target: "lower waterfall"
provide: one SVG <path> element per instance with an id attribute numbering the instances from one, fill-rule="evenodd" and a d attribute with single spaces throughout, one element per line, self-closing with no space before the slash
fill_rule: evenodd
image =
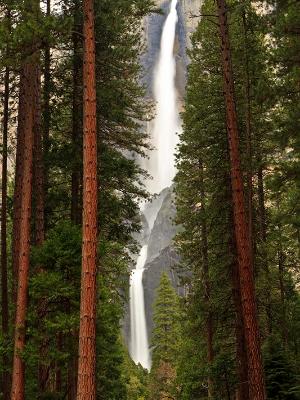
<path id="1" fill-rule="evenodd" d="M 148 246 L 144 245 L 137 260 L 136 267 L 132 272 L 130 282 L 130 315 L 131 321 L 130 325 L 131 331 L 131 339 L 130 350 L 132 359 L 136 364 L 140 363 L 145 368 L 150 369 L 150 362 L 149 347 L 147 335 L 147 329 L 144 302 L 144 293 L 142 280 L 143 276 L 143 268 L 147 258 L 147 252 Z"/>

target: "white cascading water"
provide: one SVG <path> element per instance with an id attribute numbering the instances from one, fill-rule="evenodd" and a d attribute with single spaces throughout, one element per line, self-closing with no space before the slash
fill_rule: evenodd
<path id="1" fill-rule="evenodd" d="M 154 99 L 156 102 L 156 116 L 151 127 L 151 140 L 155 149 L 150 156 L 150 166 L 149 164 L 150 173 L 153 177 L 153 181 L 148 184 L 151 193 L 159 193 L 165 188 L 170 186 L 175 175 L 175 149 L 178 142 L 178 137 L 177 133 L 180 131 L 181 127 L 178 110 L 177 93 L 175 84 L 176 68 L 176 64 L 174 54 L 174 45 L 175 41 L 176 27 L 178 16 L 176 8 L 177 4 L 177 0 L 172 0 L 168 17 L 163 28 L 160 47 L 160 52 L 158 62 L 154 72 Z"/>
<path id="2" fill-rule="evenodd" d="M 142 281 L 144 267 L 147 257 L 147 250 L 148 246 L 144 245 L 137 260 L 136 267 L 132 272 L 130 283 L 130 313 L 131 319 L 130 323 L 131 333 L 131 357 L 136 364 L 140 363 L 145 368 L 150 369 L 150 357 L 148 347 L 147 329 L 145 313 L 144 298 L 144 293 Z"/>
<path id="3" fill-rule="evenodd" d="M 150 156 L 150 160 L 149 171 L 153 178 L 150 182 L 146 182 L 147 189 L 152 193 L 159 193 L 165 188 L 170 186 L 175 175 L 175 159 L 174 155 L 177 142 L 177 133 L 180 129 L 180 122 L 177 104 L 177 93 L 175 84 L 176 66 L 174 55 L 174 48 L 176 28 L 178 17 L 176 8 L 177 4 L 177 0 L 172 0 L 169 13 L 164 25 L 161 38 L 159 59 L 155 69 L 154 86 L 154 96 L 156 103 L 156 116 L 151 127 L 151 140 L 156 150 Z M 136 364 L 140 363 L 145 368 L 149 370 L 151 366 L 144 301 L 143 274 L 147 256 L 148 245 L 144 244 L 137 260 L 136 267 L 132 272 L 130 283 L 130 322 L 131 334 L 130 353 L 132 358 Z M 155 220 L 158 209 L 155 209 L 151 218 L 152 222 Z M 149 227 L 152 228 L 153 222 Z"/>

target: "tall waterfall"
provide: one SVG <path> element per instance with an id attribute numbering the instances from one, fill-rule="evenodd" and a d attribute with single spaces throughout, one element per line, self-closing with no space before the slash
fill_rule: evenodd
<path id="1" fill-rule="evenodd" d="M 151 139 L 155 149 L 150 156 L 149 172 L 153 176 L 153 180 L 146 183 L 147 189 L 153 193 L 159 193 L 165 188 L 170 186 L 175 175 L 175 165 L 174 154 L 177 141 L 177 137 L 176 133 L 180 128 L 180 123 L 178 114 L 175 83 L 176 65 L 173 52 L 175 39 L 176 25 L 178 18 L 176 7 L 177 5 L 177 0 L 172 0 L 169 13 L 164 25 L 161 38 L 159 59 L 155 69 L 154 84 L 154 96 L 156 103 L 156 116 L 154 120 L 150 125 L 151 129 Z M 131 337 L 130 350 L 131 356 L 135 363 L 139 363 L 150 371 L 151 362 L 147 334 L 147 328 L 144 303 L 143 275 L 144 267 L 147 257 L 148 244 L 144 244 L 142 248 L 136 264 L 136 268 L 132 272 L 130 283 L 130 319 Z M 152 222 L 155 220 L 158 209 L 151 211 L 156 215 L 151 215 Z"/>
<path id="2" fill-rule="evenodd" d="M 172 0 L 168 17 L 163 28 L 160 47 L 160 52 L 158 62 L 154 72 L 154 98 L 156 102 L 156 115 L 151 130 L 151 139 L 155 149 L 150 156 L 150 172 L 153 177 L 153 181 L 149 185 L 149 190 L 154 193 L 159 193 L 165 188 L 170 186 L 175 175 L 175 160 L 174 155 L 176 146 L 178 141 L 178 137 L 176 133 L 180 131 L 180 121 L 178 113 L 177 96 L 175 83 L 176 69 L 176 65 L 174 55 L 174 47 L 176 28 L 178 17 L 176 8 L 177 4 L 177 0 Z"/>

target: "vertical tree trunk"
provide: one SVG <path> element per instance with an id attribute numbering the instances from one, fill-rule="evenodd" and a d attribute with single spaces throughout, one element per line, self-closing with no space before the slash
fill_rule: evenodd
<path id="1" fill-rule="evenodd" d="M 68 400 L 74 400 L 76 397 L 76 386 L 77 380 L 74 372 L 78 370 L 77 356 L 75 360 L 75 358 L 73 358 L 69 361 L 68 370 L 67 382 L 68 386 Z"/>
<path id="2" fill-rule="evenodd" d="M 61 393 L 62 389 L 62 372 L 61 367 L 59 362 L 56 363 L 55 380 L 55 389 L 57 393 Z M 57 338 L 57 348 L 60 353 L 63 349 L 63 337 L 62 333 L 58 333 Z"/>
<path id="3" fill-rule="evenodd" d="M 9 84 L 10 74 L 9 69 L 7 66 L 5 71 L 4 94 L 4 112 L 3 121 L 2 164 L 2 197 L 1 220 L 1 300 L 2 322 L 2 334 L 5 342 L 7 341 L 9 333 L 9 319 L 8 296 L 7 264 L 7 242 L 6 238 L 7 234 L 7 150 L 8 132 L 9 110 Z M 9 387 L 10 375 L 8 371 L 4 371 L 2 379 L 3 379 L 2 391 L 4 400 L 9 400 Z M 8 368 L 9 362 L 8 356 L 4 354 L 3 359 L 3 364 L 4 368 Z"/>
<path id="4" fill-rule="evenodd" d="M 271 300 L 270 275 L 267 250 L 266 248 L 267 244 L 267 223 L 266 219 L 265 198 L 264 192 L 263 173 L 262 162 L 259 148 L 258 155 L 259 153 L 258 160 L 259 165 L 257 177 L 258 181 L 258 199 L 259 221 L 260 239 L 263 247 L 262 254 L 263 261 L 264 271 L 266 275 L 266 285 L 267 283 L 266 292 L 266 306 L 267 328 L 267 333 L 270 335 L 272 332 L 272 309 Z"/>
<path id="5" fill-rule="evenodd" d="M 82 40 L 78 32 L 82 30 L 81 16 L 80 9 L 80 5 L 78 0 L 74 0 L 74 21 L 73 44 L 73 99 L 72 120 L 73 118 L 72 127 L 72 133 L 73 163 L 72 173 L 71 192 L 71 219 L 75 224 L 79 224 L 81 219 L 80 215 L 79 196 L 81 165 L 81 159 L 80 154 L 81 150 L 80 141 L 82 136 L 81 133 L 82 128 L 81 119 L 81 108 L 82 104 L 81 100 L 82 86 L 82 65 L 81 48 Z"/>
<path id="6" fill-rule="evenodd" d="M 13 363 L 12 381 L 11 400 L 24 400 L 25 396 L 24 378 L 25 372 L 25 368 L 21 354 L 24 349 L 25 343 L 25 328 L 27 305 L 27 299 L 30 251 L 30 231 L 31 209 L 33 152 L 34 142 L 34 128 L 33 130 L 35 111 L 35 99 L 37 95 L 38 72 L 37 61 L 30 60 L 30 63 L 25 63 L 23 70 L 23 77 L 26 90 L 23 98 L 19 98 L 24 107 L 24 154 L 19 155 L 23 158 L 22 164 L 23 169 L 20 195 L 21 199 L 21 208 L 19 230 L 20 234 L 19 241 L 18 264 L 18 280 L 17 301 L 15 327 L 15 337 Z"/>
<path id="7" fill-rule="evenodd" d="M 97 145 L 96 122 L 96 93 L 95 70 L 95 51 L 94 18 L 93 0 L 84 0 L 84 52 L 83 75 L 84 90 L 83 107 L 83 187 L 83 237 L 82 260 L 81 296 L 79 346 L 78 382 L 77 391 L 77 400 L 96 400 L 96 305 L 97 301 L 96 292 L 97 264 Z"/>
<path id="8" fill-rule="evenodd" d="M 250 93 L 251 87 L 249 65 L 248 44 L 248 35 L 246 17 L 245 13 L 243 13 L 243 22 L 245 42 L 246 80 L 245 92 L 246 98 L 246 138 L 247 160 L 247 195 L 248 199 L 247 203 L 248 213 L 248 221 L 249 239 L 251 251 L 252 261 L 251 261 L 254 266 L 254 250 L 253 221 L 253 184 L 252 180 L 253 178 L 252 163 L 252 130 L 251 117 L 252 119 L 251 110 L 251 98 Z"/>
<path id="9" fill-rule="evenodd" d="M 44 241 L 45 237 L 44 214 L 44 176 L 43 153 L 42 133 L 41 126 L 41 104 L 40 99 L 41 77 L 40 68 L 38 67 L 36 88 L 34 124 L 33 129 L 34 127 L 34 184 L 35 206 L 35 245 L 40 246 Z"/>
<path id="10" fill-rule="evenodd" d="M 36 215 L 35 216 L 35 241 L 37 245 L 41 245 L 44 241 L 47 222 L 46 203 L 46 199 L 49 185 L 48 178 L 48 165 L 49 143 L 49 136 L 51 119 L 50 104 L 51 78 L 51 61 L 50 46 L 47 40 L 44 47 L 43 91 L 41 95 L 41 85 L 39 85 L 39 97 L 37 100 L 37 106 L 35 124 L 35 169 L 34 174 L 35 202 Z M 43 337 L 40 349 L 40 356 L 41 362 L 38 367 L 38 382 L 39 392 L 43 393 L 46 389 L 50 373 L 50 366 L 44 364 L 48 350 L 48 339 Z M 51 12 L 51 0 L 46 0 L 46 16 L 50 18 Z M 41 106 L 42 108 L 43 121 L 41 117 Z"/>
<path id="11" fill-rule="evenodd" d="M 51 120 L 50 103 L 51 83 L 51 59 L 50 46 L 48 40 L 45 45 L 44 56 L 44 76 L 43 99 L 43 142 L 44 164 L 44 198 L 47 199 L 47 196 L 49 184 L 48 169 L 49 171 L 48 158 L 49 151 L 50 145 L 49 139 Z M 47 0 L 46 7 L 46 16 L 49 17 L 51 16 L 51 0 Z M 45 213 L 44 217 L 44 221 L 45 229 L 47 226 L 47 214 L 45 209 L 44 211 Z"/>
<path id="12" fill-rule="evenodd" d="M 229 218 L 229 225 L 228 227 L 230 232 L 228 246 L 229 253 L 232 257 L 231 268 L 232 292 L 235 312 L 235 325 L 236 347 L 236 368 L 238 380 L 235 400 L 249 400 L 248 366 L 247 350 L 245 336 L 245 330 L 243 318 L 243 311 L 241 298 L 240 281 L 235 235 L 232 210 L 231 210 Z M 228 202 L 232 204 L 232 195 L 230 192 L 230 175 L 226 176 L 225 184 L 228 188 Z"/>
<path id="13" fill-rule="evenodd" d="M 214 358 L 213 343 L 213 317 L 211 309 L 210 298 L 210 289 L 209 270 L 208 249 L 207 228 L 205 212 L 205 200 L 204 177 L 204 171 L 202 162 L 200 161 L 199 165 L 200 173 L 200 192 L 201 206 L 203 215 L 202 220 L 202 254 L 203 266 L 204 294 L 204 299 L 207 309 L 206 327 L 207 347 L 207 361 L 209 366 L 211 367 Z M 208 398 L 211 399 L 213 398 L 213 381 L 210 372 L 208 379 Z"/>
<path id="14" fill-rule="evenodd" d="M 283 250 L 282 243 L 281 239 L 278 244 L 278 262 L 279 284 L 280 289 L 281 307 L 281 326 L 283 341 L 286 347 L 288 343 L 288 330 L 287 326 L 286 307 L 285 293 L 284 274 L 284 262 L 285 256 Z M 279 227 L 280 231 L 281 227 Z"/>
<path id="15" fill-rule="evenodd" d="M 12 249 L 12 269 L 13 281 L 12 283 L 13 301 L 16 306 L 17 298 L 17 287 L 19 264 L 20 227 L 21 213 L 21 191 L 23 175 L 23 162 L 25 138 L 25 124 L 29 122 L 25 121 L 28 117 L 24 99 L 26 95 L 27 78 L 25 74 L 25 67 L 21 67 L 20 80 L 19 95 L 18 116 L 17 139 L 16 159 L 15 178 L 13 206 L 13 226 Z"/>
<path id="16" fill-rule="evenodd" d="M 44 170 L 44 163 L 43 144 L 42 135 L 41 112 L 41 72 L 38 66 L 37 78 L 37 84 L 35 102 L 35 111 L 33 128 L 34 130 L 34 163 L 33 176 L 34 198 L 34 233 L 35 245 L 40 246 L 42 245 L 45 239 L 45 215 Z M 42 362 L 38 367 L 38 380 L 39 392 L 42 393 L 45 391 L 49 374 L 48 370 L 48 366 L 44 364 L 47 353 L 47 338 L 42 338 L 43 342 L 40 347 L 40 358 Z M 42 266 L 39 266 L 40 271 L 42 274 Z"/>
<path id="17" fill-rule="evenodd" d="M 72 142 L 73 160 L 71 182 L 71 221 L 75 224 L 80 224 L 82 210 L 80 206 L 80 186 L 82 182 L 82 96 L 82 38 L 80 34 L 82 30 L 82 12 L 79 0 L 74 0 L 73 7 L 74 7 L 73 14 L 73 33 L 72 37 L 73 45 L 73 77 L 72 122 Z M 77 382 L 77 371 L 78 369 L 77 356 L 71 356 L 68 365 L 68 400 L 72 400 L 76 398 Z M 76 330 L 72 333 L 73 337 L 70 340 L 72 346 L 75 340 L 78 341 L 78 330 Z"/>
<path id="18" fill-rule="evenodd" d="M 232 69 L 230 44 L 228 28 L 226 3 L 225 0 L 217 0 L 217 8 L 219 21 L 220 35 L 222 45 L 221 49 L 224 80 L 224 93 L 226 109 L 227 123 L 231 172 L 231 180 L 235 233 L 237 250 L 241 295 L 247 352 L 249 372 L 249 391 L 251 400 L 264 400 L 266 396 L 260 346 L 260 337 L 257 316 L 253 272 L 252 259 L 245 207 L 243 183 L 239 151 L 239 135 L 234 94 L 234 83 Z"/>
<path id="19" fill-rule="evenodd" d="M 238 381 L 237 394 L 236 400 L 249 400 L 248 370 L 248 363 L 246 347 L 245 336 L 244 331 L 245 333 L 243 318 L 243 312 L 241 298 L 240 285 L 239 270 L 236 255 L 236 249 L 234 235 L 234 229 L 232 229 L 232 234 L 230 240 L 230 253 L 234 255 L 234 257 L 231 268 L 233 297 L 236 315 L 235 318 L 236 351 L 236 360 Z"/>

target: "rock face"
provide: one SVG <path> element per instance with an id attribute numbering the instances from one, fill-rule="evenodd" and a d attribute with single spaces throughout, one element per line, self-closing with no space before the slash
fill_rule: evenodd
<path id="1" fill-rule="evenodd" d="M 149 230 L 149 234 L 147 238 L 147 242 L 149 237 L 151 229 L 152 229 L 158 214 L 160 210 L 166 196 L 167 196 L 169 192 L 169 188 L 165 188 L 160 194 L 156 196 L 149 202 L 144 206 L 143 212 L 143 216 L 145 217 Z"/>
<path id="2" fill-rule="evenodd" d="M 149 237 L 148 246 L 147 264 L 160 255 L 161 251 L 168 247 L 172 245 L 172 241 L 176 233 L 177 229 L 175 225 L 174 220 L 176 212 L 174 201 L 174 194 L 172 188 L 164 190 L 165 194 L 163 201 L 159 210 Z"/>
<path id="3" fill-rule="evenodd" d="M 187 46 L 190 47 L 190 37 L 191 33 L 195 30 L 199 21 L 199 19 L 200 9 L 203 2 L 203 0 L 179 0 L 180 6 L 182 11 L 184 24 L 185 28 L 186 38 L 187 42 Z"/>

